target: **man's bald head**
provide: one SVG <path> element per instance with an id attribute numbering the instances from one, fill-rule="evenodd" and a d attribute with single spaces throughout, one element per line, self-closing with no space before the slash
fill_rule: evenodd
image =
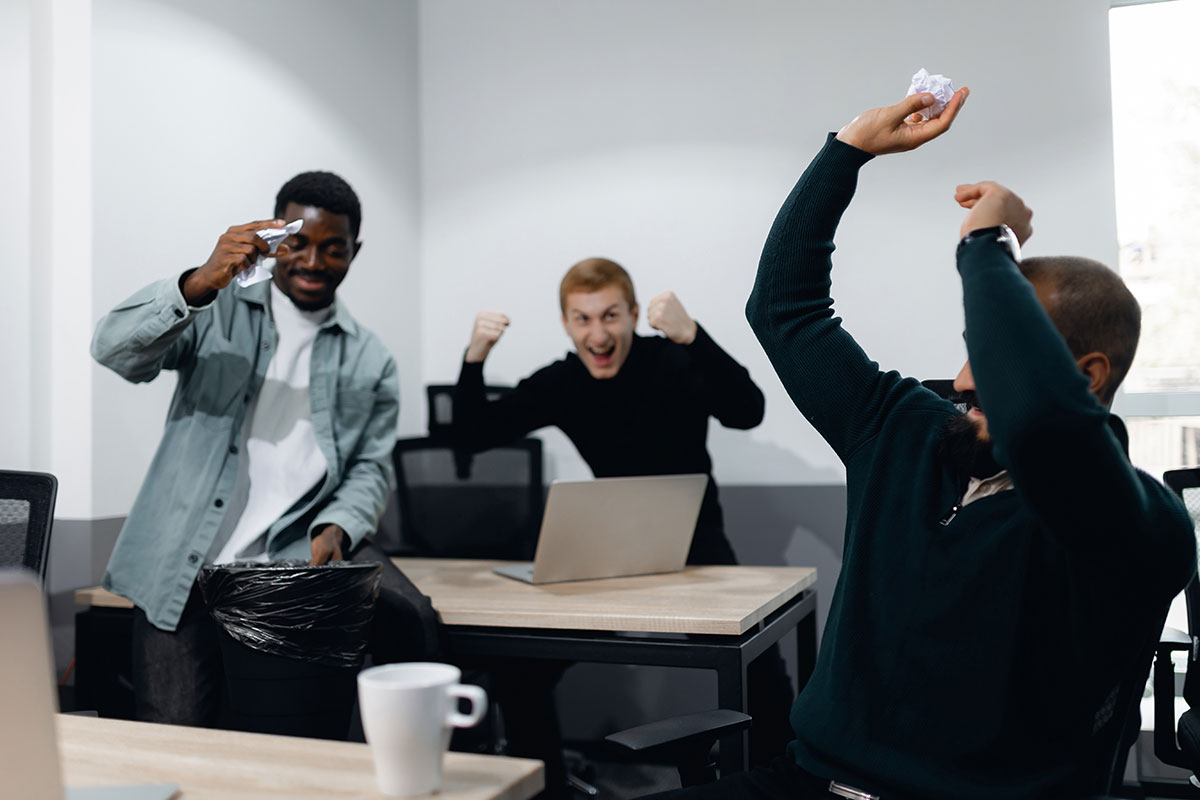
<path id="1" fill-rule="evenodd" d="M 1135 354 L 1140 334 L 1141 310 L 1137 301 L 1118 275 L 1102 263 L 1087 258 L 1067 256 L 1027 258 L 1020 262 L 1021 273 L 1039 288 L 1050 319 L 1065 339 L 1072 354 L 1078 359 L 1094 351 L 1106 355 L 1111 365 L 1110 378 L 1098 394 L 1101 404 L 1110 405 L 1118 387 L 1128 372 Z"/>

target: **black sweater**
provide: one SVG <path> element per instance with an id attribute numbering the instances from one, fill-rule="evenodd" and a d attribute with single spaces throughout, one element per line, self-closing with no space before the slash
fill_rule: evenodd
<path id="1" fill-rule="evenodd" d="M 971 799 L 1070 797 L 1095 754 L 1093 732 L 1116 685 L 1146 663 L 1170 602 L 1196 570 L 1195 540 L 1187 513 L 1170 491 L 1128 463 L 1121 423 L 1100 405 L 1031 288 L 1002 246 L 982 238 L 960 254 L 969 359 L 999 463 L 1008 470 L 1016 487 L 965 506 L 947 525 L 938 524 L 958 501 L 962 485 L 939 455 L 937 437 L 954 408 L 910 379 L 878 370 L 833 315 L 830 277 L 834 230 L 854 192 L 858 170 L 871 156 L 831 137 L 787 198 L 768 237 L 746 314 L 793 401 L 847 465 L 848 508 L 843 563 L 814 674 L 792 708 L 794 760 L 808 771 L 889 796 Z"/>
<path id="2" fill-rule="evenodd" d="M 485 398 L 482 363 L 463 363 L 455 395 L 453 414 L 456 444 L 472 453 L 511 441 L 537 429 L 553 425 L 566 433 L 596 477 L 706 473 L 710 478 L 688 559 L 689 563 L 734 563 L 734 557 L 725 535 L 706 440 L 709 415 L 731 428 L 750 429 L 761 423 L 764 407 L 763 395 L 745 369 L 720 348 L 699 325 L 695 341 L 685 346 L 661 337 L 634 336 L 629 356 L 615 377 L 595 380 L 574 352 L 534 373 L 501 398 L 490 402 Z"/>

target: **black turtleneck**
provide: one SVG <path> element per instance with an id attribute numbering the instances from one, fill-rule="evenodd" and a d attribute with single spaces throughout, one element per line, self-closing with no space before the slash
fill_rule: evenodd
<path id="1" fill-rule="evenodd" d="M 617 375 L 610 379 L 594 379 L 574 352 L 520 381 L 512 392 L 492 402 L 484 396 L 483 363 L 463 363 L 455 395 L 453 419 L 457 446 L 475 452 L 512 441 L 544 426 L 557 426 L 569 437 L 596 477 L 706 473 L 710 478 L 688 559 L 689 563 L 736 563 L 725 534 L 706 441 L 709 416 L 729 428 L 750 429 L 762 422 L 764 397 L 745 369 L 720 348 L 699 325 L 695 339 L 690 345 L 677 344 L 663 337 L 634 337 L 629 355 Z"/>

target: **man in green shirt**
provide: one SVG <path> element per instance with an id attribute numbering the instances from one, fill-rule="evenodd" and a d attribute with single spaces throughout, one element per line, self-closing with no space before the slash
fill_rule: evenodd
<path id="1" fill-rule="evenodd" d="M 195 725 L 214 724 L 219 705 L 221 674 L 215 634 L 195 584 L 203 563 L 305 559 L 317 564 L 342 557 L 376 527 L 394 480 L 391 457 L 399 408 L 396 364 L 380 341 L 352 318 L 334 294 L 362 246 L 358 236 L 362 210 L 353 188 L 333 173 L 301 173 L 282 187 L 276 199 L 275 219 L 229 227 L 202 266 L 154 282 L 117 306 L 98 323 L 91 348 L 95 359 L 133 383 L 153 380 L 163 369 L 176 371 L 178 381 L 159 447 L 111 556 L 103 585 L 135 602 L 133 676 L 140 719 Z M 278 247 L 272 280 L 242 286 L 234 277 L 250 272 L 270 248 L 259 232 L 296 220 L 304 224 Z"/>
<path id="2" fill-rule="evenodd" d="M 926 121 L 915 115 L 934 101 L 928 93 L 866 112 L 831 136 L 782 206 L 765 245 L 747 316 L 795 404 L 846 464 L 848 503 L 843 564 L 813 676 L 792 706 L 794 741 L 774 764 L 679 794 L 691 798 L 931 798 L 984 800 L 1077 797 L 1096 792 L 1112 767 L 1126 712 L 1139 692 L 1170 601 L 1196 572 L 1195 540 L 1188 514 L 1170 491 L 1129 464 L 1123 424 L 1107 409 L 1136 349 L 1141 310 L 1115 273 L 1088 258 L 1020 258 L 1018 246 L 1031 234 L 1031 212 L 1014 193 L 992 182 L 959 186 L 955 198 L 967 211 L 956 256 L 963 287 L 968 361 L 955 382 L 967 412 L 869 359 L 833 313 L 830 274 L 835 229 L 854 192 L 858 170 L 876 155 L 914 149 L 947 130 L 969 93 L 962 88 L 940 116 Z"/>

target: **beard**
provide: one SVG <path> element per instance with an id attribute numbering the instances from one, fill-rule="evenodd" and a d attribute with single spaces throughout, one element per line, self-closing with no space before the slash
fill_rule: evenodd
<path id="1" fill-rule="evenodd" d="M 939 436 L 938 452 L 956 477 L 965 484 L 970 477 L 987 478 L 999 472 L 1003 469 L 994 459 L 992 441 L 988 438 L 981 438 L 979 428 L 963 412 L 948 418 Z M 978 407 L 975 392 L 966 392 L 951 397 L 950 401 L 967 408 Z"/>

